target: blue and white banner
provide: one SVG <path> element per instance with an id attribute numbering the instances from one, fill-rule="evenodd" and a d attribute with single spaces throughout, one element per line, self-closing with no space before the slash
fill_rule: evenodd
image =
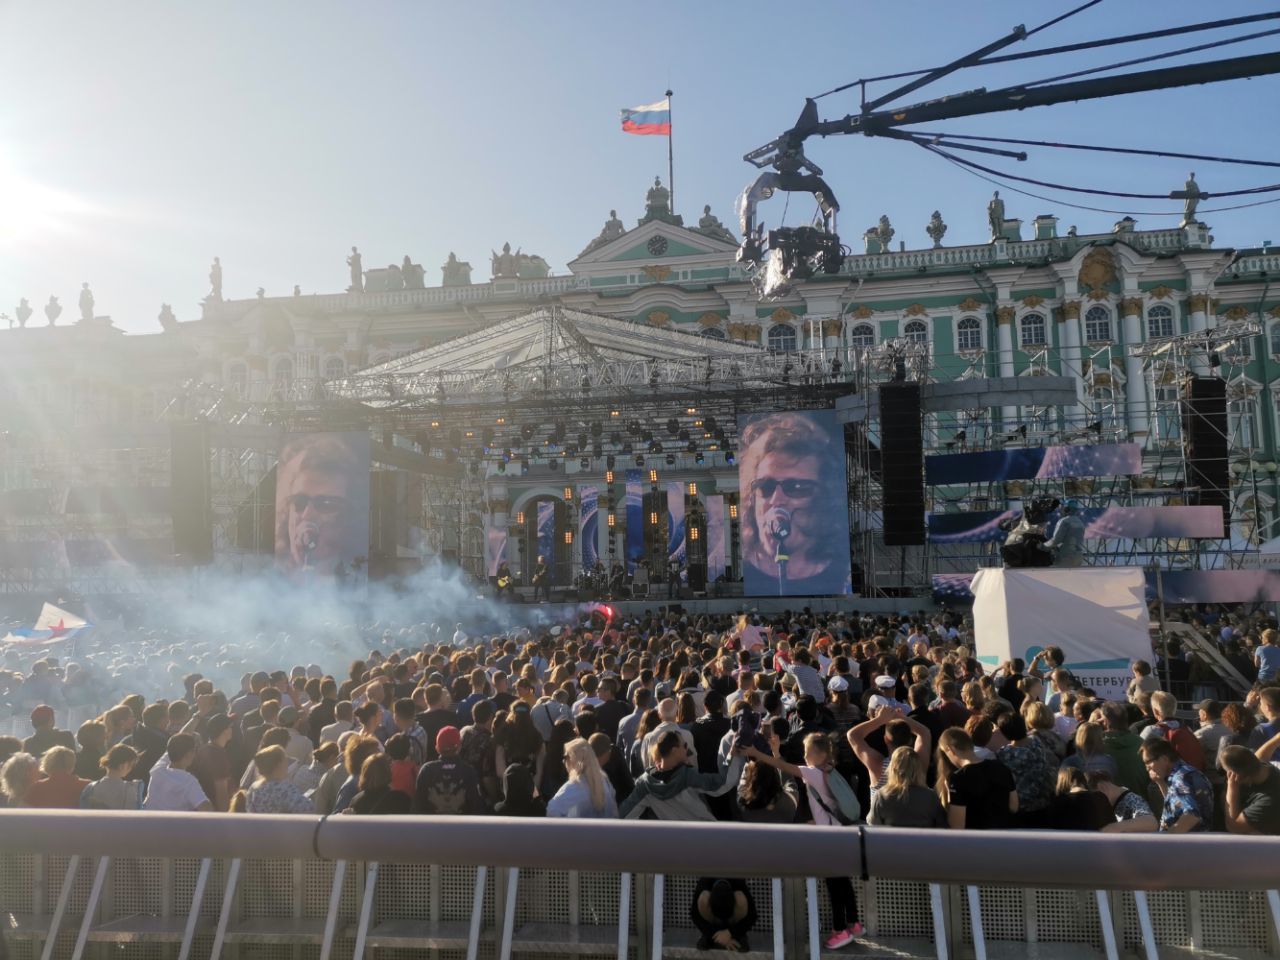
<path id="1" fill-rule="evenodd" d="M 643 500 L 642 473 L 640 469 L 627 469 L 626 474 L 625 499 L 626 545 L 626 569 L 629 574 L 633 574 L 637 564 L 644 556 Z"/>
<path id="2" fill-rule="evenodd" d="M 580 521 L 579 539 L 581 546 L 582 570 L 587 571 L 592 569 L 599 558 L 598 543 L 599 520 L 598 515 L 598 489 L 593 486 L 579 487 Z"/>
<path id="3" fill-rule="evenodd" d="M 1224 535 L 1222 509 L 1215 506 L 1178 506 L 1132 507 L 1114 506 L 1105 508 L 1086 508 L 1081 511 L 1086 539 L 1208 538 L 1220 540 Z M 928 539 L 934 543 L 1001 542 L 1008 534 L 1000 528 L 1000 523 L 1017 515 L 1016 510 L 932 514 L 928 516 Z"/>
<path id="4" fill-rule="evenodd" d="M 552 572 L 553 582 L 556 568 L 555 557 L 555 502 L 550 500 L 542 500 L 537 502 L 537 553 L 546 559 L 549 568 Z"/>
<path id="5" fill-rule="evenodd" d="M 684 485 L 682 481 L 668 481 L 667 486 L 668 538 L 667 558 L 668 564 L 682 569 L 681 582 L 687 581 L 686 558 L 686 542 L 685 531 L 686 525 Z"/>
<path id="6" fill-rule="evenodd" d="M 713 583 L 726 572 L 728 555 L 727 547 L 725 499 L 721 494 L 705 497 L 707 542 L 707 580 Z"/>
<path id="7" fill-rule="evenodd" d="M 1280 571 L 1235 569 L 1231 570 L 1207 570 L 1161 571 L 1158 585 L 1155 571 L 1146 571 L 1146 599 L 1154 602 L 1162 592 L 1165 605 L 1203 603 L 1261 603 L 1280 602 Z M 931 578 L 934 602 L 946 606 L 970 603 L 974 599 L 971 585 L 974 575 L 970 573 L 936 574 Z"/>
<path id="8" fill-rule="evenodd" d="M 1123 444 L 1071 445 L 1034 448 L 1018 448 L 996 451 L 934 455 L 926 456 L 926 482 L 930 484 L 959 484 L 1034 479 L 1133 475 L 1142 473 L 1140 444 Z"/>

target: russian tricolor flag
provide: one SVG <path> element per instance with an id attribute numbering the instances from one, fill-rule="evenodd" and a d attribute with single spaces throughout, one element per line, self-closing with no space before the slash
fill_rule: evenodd
<path id="1" fill-rule="evenodd" d="M 669 97 L 651 104 L 621 110 L 622 132 L 639 135 L 671 135 L 671 118 Z"/>

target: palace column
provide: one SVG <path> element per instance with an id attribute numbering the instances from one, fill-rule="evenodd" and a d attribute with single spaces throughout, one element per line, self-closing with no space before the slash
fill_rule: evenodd
<path id="1" fill-rule="evenodd" d="M 1065 300 L 1061 308 L 1062 333 L 1061 346 L 1061 361 L 1062 373 L 1073 378 L 1078 399 L 1083 397 L 1084 381 L 1081 358 L 1081 341 L 1079 321 L 1082 306 L 1080 300 Z M 1066 411 L 1070 427 L 1079 428 L 1084 409 L 1082 403 L 1078 402 Z"/>
<path id="2" fill-rule="evenodd" d="M 1202 332 L 1208 329 L 1208 312 L 1210 301 L 1210 295 L 1206 292 L 1191 293 L 1187 299 L 1187 307 L 1189 311 L 1189 332 L 1194 333 Z M 1201 355 L 1195 355 L 1192 360 L 1193 371 L 1198 375 L 1203 376 L 1208 374 L 1209 370 L 1207 358 Z"/>
<path id="3" fill-rule="evenodd" d="M 1144 302 L 1142 297 L 1127 297 L 1121 301 L 1121 312 L 1123 319 L 1123 339 L 1126 350 L 1124 359 L 1126 382 L 1126 409 L 1130 440 L 1145 438 L 1149 431 L 1149 413 L 1142 359 L 1131 354 L 1128 348 L 1142 344 L 1141 324 Z"/>
<path id="4" fill-rule="evenodd" d="M 1015 307 L 1007 303 L 998 306 L 996 311 L 997 327 L 998 372 L 1000 377 L 1015 377 L 1013 349 L 1013 326 Z M 1001 410 L 1002 428 L 1007 431 L 1015 428 L 1018 415 L 1016 406 L 1003 406 Z"/>

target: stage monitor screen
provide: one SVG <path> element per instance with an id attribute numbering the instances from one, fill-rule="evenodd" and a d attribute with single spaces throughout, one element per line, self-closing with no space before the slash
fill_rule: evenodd
<path id="1" fill-rule="evenodd" d="M 832 410 L 786 412 L 739 417 L 740 540 L 745 594 L 749 596 L 814 596 L 851 593 L 848 520 L 843 429 Z"/>
<path id="2" fill-rule="evenodd" d="M 367 573 L 370 536 L 370 438 L 365 432 L 289 434 L 281 451 L 277 474 L 275 532 L 275 554 L 277 566 L 287 577 L 301 584 L 337 584 L 363 580 Z"/>

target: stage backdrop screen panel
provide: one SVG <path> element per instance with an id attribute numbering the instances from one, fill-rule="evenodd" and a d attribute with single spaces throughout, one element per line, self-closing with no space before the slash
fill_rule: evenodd
<path id="1" fill-rule="evenodd" d="M 740 536 L 745 595 L 750 596 L 815 596 L 851 593 L 849 537 L 843 429 L 832 410 L 785 412 L 739 417 Z"/>
<path id="2" fill-rule="evenodd" d="M 305 584 L 337 583 L 365 578 L 370 540 L 370 481 L 371 451 L 369 434 L 360 432 L 322 432 L 287 435 L 279 459 L 276 488 L 275 553 L 277 567 L 289 578 Z"/>
<path id="3" fill-rule="evenodd" d="M 1144 571 L 1136 566 L 1062 569 L 1030 569 L 980 568 L 972 580 L 974 624 L 978 658 L 989 670 L 1012 658 L 1022 658 L 1028 665 L 1036 653 L 1053 644 L 1063 649 L 1066 666 L 1083 684 L 1105 699 L 1124 700 L 1133 660 L 1151 660 L 1152 653 Z"/>

